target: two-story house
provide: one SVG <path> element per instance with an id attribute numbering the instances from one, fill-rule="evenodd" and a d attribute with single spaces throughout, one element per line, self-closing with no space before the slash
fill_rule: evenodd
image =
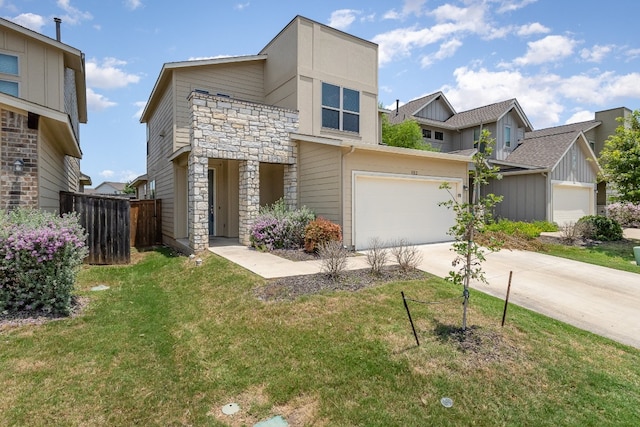
<path id="1" fill-rule="evenodd" d="M 147 184 L 150 192 L 163 200 L 162 227 L 163 241 L 187 251 L 203 251 L 214 236 L 235 237 L 245 244 L 249 242 L 249 231 L 260 207 L 283 197 L 290 207 L 308 205 L 316 214 L 342 225 L 345 244 L 359 249 L 367 247 L 373 236 L 388 241 L 402 238 L 414 243 L 450 240 L 447 231 L 454 221 L 453 213 L 438 204 L 451 196 L 439 186 L 446 181 L 452 185 L 454 197 L 463 199 L 468 187 L 469 155 L 427 152 L 380 145 L 378 106 L 378 48 L 375 44 L 298 15 L 256 55 L 180 62 L 164 64 L 141 118 L 147 126 Z"/>
<path id="2" fill-rule="evenodd" d="M 52 211 L 59 211 L 59 191 L 78 191 L 85 185 L 90 184 L 90 178 L 80 172 L 80 159 L 82 155 L 80 147 L 79 124 L 87 122 L 86 89 L 84 55 L 81 51 L 63 43 L 58 39 L 53 39 L 6 20 L 0 19 L 0 167 L 0 209 L 9 209 L 19 206 L 31 207 Z M 56 20 L 58 36 L 60 22 Z"/>
<path id="3" fill-rule="evenodd" d="M 601 151 L 605 140 L 614 133 L 618 123 L 615 118 L 628 116 L 631 112 L 625 108 L 596 112 L 594 120 L 539 130 L 534 130 L 517 100 L 512 99 L 457 113 L 442 93 L 438 92 L 406 103 L 388 114 L 391 123 L 397 123 L 410 119 L 415 120 L 421 127 L 425 141 L 444 152 L 468 152 L 479 148 L 477 143 L 481 129 L 488 129 L 497 143 L 490 161 L 500 169 L 502 179 L 492 181 L 486 191 L 505 197 L 495 209 L 496 217 L 517 220 L 548 220 L 562 225 L 576 221 L 583 216 L 601 212 L 606 202 L 608 192 L 604 183 L 597 183 L 600 170 L 595 154 Z"/>

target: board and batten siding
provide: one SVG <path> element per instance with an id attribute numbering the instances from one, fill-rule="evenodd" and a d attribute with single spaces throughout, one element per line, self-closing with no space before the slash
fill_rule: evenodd
<path id="1" fill-rule="evenodd" d="M 353 153 L 344 156 L 343 174 L 344 178 L 342 187 L 343 193 L 343 238 L 346 246 L 351 246 L 353 222 L 352 214 L 353 210 L 353 184 L 352 177 L 354 171 L 384 173 L 412 176 L 420 176 L 434 178 L 449 178 L 461 180 L 463 185 L 468 185 L 467 163 L 462 162 L 400 154 L 356 149 Z M 379 202 L 384 203 L 384 199 Z"/>
<path id="2" fill-rule="evenodd" d="M 38 169 L 39 197 L 38 204 L 40 209 L 52 212 L 59 211 L 60 204 L 59 199 L 59 195 L 60 191 L 68 191 L 70 190 L 66 167 L 65 155 L 52 144 L 52 138 L 45 125 L 41 123 L 38 145 Z"/>
<path id="3" fill-rule="evenodd" d="M 443 122 L 450 118 L 452 114 L 448 107 L 442 99 L 437 99 L 426 106 L 415 114 L 415 116 L 421 118 L 434 120 Z"/>
<path id="4" fill-rule="evenodd" d="M 574 143 L 571 147 L 565 154 L 552 172 L 552 180 L 559 181 L 581 183 L 595 183 L 597 179 L 597 175 L 594 169 L 593 161 L 588 159 L 584 151 L 580 147 L 578 143 Z"/>
<path id="5" fill-rule="evenodd" d="M 165 89 L 155 111 L 148 121 L 148 138 L 147 173 L 150 181 L 155 181 L 156 192 L 155 198 L 162 199 L 162 234 L 174 238 L 174 177 L 172 165 L 168 158 L 174 150 L 173 135 L 173 88 L 170 84 Z"/>
<path id="6" fill-rule="evenodd" d="M 494 214 L 496 218 L 504 218 L 516 221 L 524 221 L 547 220 L 547 178 L 541 173 L 536 174 L 510 175 L 505 176 L 500 180 L 491 180 L 489 184 L 482 192 L 486 194 L 492 193 L 499 196 L 503 196 L 502 202 L 498 203 L 494 209 Z"/>
<path id="7" fill-rule="evenodd" d="M 188 99 L 190 93 L 196 89 L 208 91 L 212 95 L 226 95 L 235 99 L 265 104 L 264 85 L 264 66 L 263 61 L 251 61 L 246 63 L 238 62 L 227 64 L 221 64 L 180 69 L 174 71 L 175 96 L 176 104 L 176 134 L 175 143 L 177 149 L 190 144 L 191 112 Z"/>
<path id="8" fill-rule="evenodd" d="M 299 164 L 298 186 L 299 200 L 299 206 L 306 206 L 315 212 L 319 216 L 340 224 L 342 223 L 341 212 L 341 190 L 340 186 L 341 176 L 341 151 L 340 147 L 304 142 L 300 142 L 298 154 Z"/>

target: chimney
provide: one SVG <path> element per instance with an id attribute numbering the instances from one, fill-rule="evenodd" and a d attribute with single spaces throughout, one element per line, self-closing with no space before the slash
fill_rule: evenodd
<path id="1" fill-rule="evenodd" d="M 60 42 L 61 40 L 61 24 L 62 20 L 60 18 L 56 17 L 54 17 L 54 21 L 56 25 L 56 40 Z"/>
<path id="2" fill-rule="evenodd" d="M 399 99 L 397 99 L 396 102 L 396 114 L 395 112 L 396 116 L 397 116 L 399 112 Z"/>

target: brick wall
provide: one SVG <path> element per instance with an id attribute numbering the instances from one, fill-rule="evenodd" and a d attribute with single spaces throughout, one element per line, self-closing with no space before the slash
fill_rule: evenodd
<path id="1" fill-rule="evenodd" d="M 6 210 L 21 206 L 37 208 L 38 204 L 37 141 L 38 135 L 37 129 L 28 129 L 28 116 L 2 109 L 0 113 L 1 126 L 0 139 L 0 208 Z M 15 172 L 14 163 L 21 159 L 24 163 L 24 168 L 22 172 Z"/>

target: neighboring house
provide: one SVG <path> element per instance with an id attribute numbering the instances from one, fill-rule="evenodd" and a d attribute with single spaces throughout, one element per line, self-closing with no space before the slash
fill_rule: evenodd
<path id="1" fill-rule="evenodd" d="M 373 236 L 388 241 L 402 238 L 414 244 L 450 240 L 447 231 L 454 222 L 454 213 L 438 204 L 451 196 L 439 186 L 444 182 L 451 183 L 455 198 L 467 198 L 469 155 L 429 152 L 380 145 L 378 102 L 378 48 L 375 44 L 305 18 L 297 16 L 256 55 L 169 63 L 164 64 L 140 120 L 147 125 L 147 177 L 149 190 L 163 200 L 162 225 L 163 242 L 185 250 L 198 251 L 208 248 L 210 236 L 236 237 L 244 244 L 249 244 L 249 230 L 261 207 L 283 197 L 290 207 L 306 205 L 319 215 L 342 225 L 345 245 L 365 249 Z"/>
<path id="2" fill-rule="evenodd" d="M 152 198 L 148 189 L 148 179 L 146 174 L 137 177 L 131 182 L 130 186 L 135 189 L 135 197 L 138 199 L 145 199 Z"/>
<path id="3" fill-rule="evenodd" d="M 97 186 L 91 190 L 91 194 L 117 195 L 126 195 L 124 191 L 127 183 L 117 182 L 111 182 L 105 181 Z"/>
<path id="4" fill-rule="evenodd" d="M 496 206 L 495 213 L 497 217 L 519 220 L 548 220 L 562 225 L 576 221 L 582 216 L 594 214 L 606 204 L 607 191 L 604 183 L 596 184 L 601 171 L 594 152 L 599 153 L 609 135 L 613 134 L 618 124 L 615 117 L 625 117 L 632 113 L 627 108 L 619 108 L 596 113 L 596 120 L 534 131 L 524 112 L 516 100 L 512 99 L 457 113 L 441 91 L 409 102 L 388 113 L 390 123 L 398 123 L 412 118 L 421 126 L 424 140 L 444 152 L 466 153 L 478 148 L 476 144 L 482 128 L 489 130 L 496 143 L 490 162 L 499 166 L 503 179 L 492 181 L 487 191 L 504 196 L 504 201 Z"/>
<path id="5" fill-rule="evenodd" d="M 10 209 L 20 206 L 30 207 L 53 211 L 59 210 L 59 191 L 78 191 L 91 179 L 81 173 L 79 164 L 82 154 L 80 147 L 79 124 L 87 122 L 86 89 L 84 55 L 81 51 L 63 43 L 59 39 L 53 39 L 6 20 L 0 18 L 0 116 L 2 125 L 0 132 L 0 209 Z"/>

